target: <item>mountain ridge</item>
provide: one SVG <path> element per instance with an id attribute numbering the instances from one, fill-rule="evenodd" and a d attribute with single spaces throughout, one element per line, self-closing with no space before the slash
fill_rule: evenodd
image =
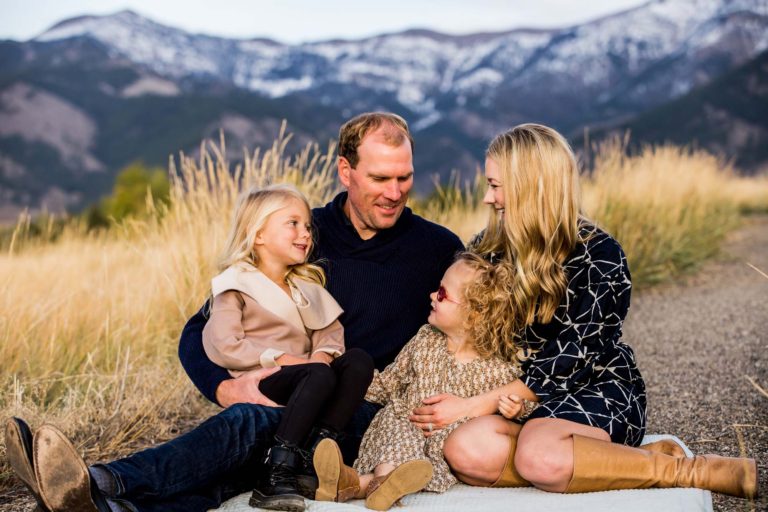
<path id="1" fill-rule="evenodd" d="M 732 161 L 737 168 L 755 168 L 759 171 L 768 171 L 768 87 L 759 81 L 768 75 L 768 51 L 764 51 L 752 60 L 675 100 L 644 113 L 628 122 L 611 129 L 593 133 L 593 139 L 598 140 L 627 132 L 645 144 L 666 144 L 689 145 L 705 148 Z M 639 144 L 633 143 L 629 149 L 635 149 Z"/>
<path id="2" fill-rule="evenodd" d="M 415 158 L 418 191 L 428 191 L 433 173 L 446 178 L 454 168 L 474 172 L 487 142 L 496 132 L 521 122 L 542 122 L 570 135 L 594 125 L 612 129 L 679 98 L 738 67 L 768 48 L 768 5 L 759 0 L 692 0 L 688 2 L 654 1 L 589 22 L 556 29 L 518 29 L 453 36 L 421 28 L 353 40 L 331 40 L 290 45 L 269 39 L 233 39 L 191 33 L 150 20 L 130 10 L 107 16 L 82 16 L 60 22 L 28 42 L 0 41 L 0 124 L 9 124 L 0 134 L 0 205 L 39 208 L 51 186 L 61 190 L 57 198 L 69 197 L 66 208 L 78 209 L 106 191 L 116 171 L 137 158 L 158 165 L 180 150 L 191 151 L 219 125 L 232 140 L 231 146 L 269 144 L 283 118 L 296 133 L 296 142 L 333 139 L 341 120 L 365 110 L 392 110 L 408 118 L 418 143 Z M 78 160 L 68 156 L 59 138 L 53 146 L 49 135 L 34 131 L 47 101 L 57 105 L 94 129 Z M 82 163 L 91 157 L 101 165 L 83 184 Z M 55 133 L 66 133 L 64 119 L 52 119 Z M 26 111 L 11 114 L 12 107 Z"/>

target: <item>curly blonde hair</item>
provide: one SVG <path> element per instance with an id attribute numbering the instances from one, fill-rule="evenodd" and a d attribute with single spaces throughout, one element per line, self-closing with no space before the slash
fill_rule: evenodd
<path id="1" fill-rule="evenodd" d="M 562 265 L 580 241 L 579 224 L 585 220 L 581 214 L 578 167 L 573 151 L 563 136 L 551 128 L 536 124 L 522 124 L 502 133 L 492 140 L 485 156 L 499 166 L 505 205 L 502 217 L 492 207 L 488 225 L 473 250 L 486 257 L 502 263 L 505 269 L 498 277 L 510 298 L 508 314 L 517 333 L 537 321 L 545 324 L 551 321 L 566 292 L 568 278 Z"/>
<path id="2" fill-rule="evenodd" d="M 511 305 L 509 289 L 510 275 L 515 270 L 507 263 L 492 263 L 476 253 L 464 252 L 457 255 L 456 262 L 460 262 L 475 272 L 473 278 L 469 283 L 463 293 L 463 304 L 467 315 L 463 326 L 468 338 L 480 356 L 484 358 L 496 356 L 519 365 L 518 353 L 519 347 L 517 329 L 514 319 L 508 312 Z"/>

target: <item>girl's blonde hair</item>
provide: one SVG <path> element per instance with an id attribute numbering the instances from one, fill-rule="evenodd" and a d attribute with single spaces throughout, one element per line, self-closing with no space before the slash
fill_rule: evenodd
<path id="1" fill-rule="evenodd" d="M 519 364 L 517 353 L 519 347 L 517 327 L 514 319 L 509 313 L 511 301 L 508 286 L 513 269 L 506 263 L 492 263 L 474 252 L 463 252 L 457 256 L 456 261 L 464 264 L 474 271 L 473 277 L 463 292 L 463 304 L 467 314 L 463 326 L 469 339 L 480 356 L 485 357 L 498 356 L 504 360 Z"/>
<path id="2" fill-rule="evenodd" d="M 254 245 L 257 235 L 265 226 L 270 216 L 277 211 L 285 207 L 291 199 L 299 200 L 306 207 L 311 219 L 311 211 L 310 206 L 305 196 L 293 186 L 284 184 L 270 186 L 262 189 L 253 188 L 243 193 L 238 199 L 226 243 L 218 262 L 218 270 L 222 271 L 231 266 L 240 263 L 246 263 L 258 267 L 259 261 Z M 289 267 L 286 278 L 292 276 L 325 285 L 325 274 L 320 266 L 306 262 Z"/>
<path id="3" fill-rule="evenodd" d="M 579 241 L 579 224 L 582 219 L 577 163 L 573 152 L 565 138 L 551 128 L 536 124 L 521 124 L 495 137 L 487 148 L 486 157 L 498 165 L 505 205 L 502 217 L 492 208 L 488 226 L 474 250 L 505 265 L 508 271 L 499 274 L 510 297 L 510 308 L 507 313 L 513 321 L 518 333 L 536 321 L 548 324 L 563 299 L 567 288 L 567 277 L 562 265 Z"/>

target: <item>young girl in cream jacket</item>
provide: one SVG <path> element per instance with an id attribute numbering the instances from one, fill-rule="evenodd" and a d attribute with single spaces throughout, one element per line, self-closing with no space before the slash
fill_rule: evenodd
<path id="1" fill-rule="evenodd" d="M 222 272 L 212 279 L 212 302 L 210 318 L 203 331 L 203 343 L 208 357 L 236 377 L 249 370 L 279 366 L 281 370 L 259 381 L 259 390 L 267 397 L 285 408 L 266 462 L 266 471 L 254 490 L 250 503 L 254 507 L 279 510 L 305 510 L 302 494 L 313 496 L 311 453 L 321 439 L 338 437 L 362 400 L 373 375 L 373 362 L 369 355 L 358 349 L 345 350 L 343 328 L 338 319 L 343 310 L 323 287 L 325 277 L 321 268 L 306 261 L 312 247 L 311 213 L 307 200 L 293 187 L 281 185 L 249 191 L 241 197 L 236 207 L 231 229 L 219 266 Z"/>

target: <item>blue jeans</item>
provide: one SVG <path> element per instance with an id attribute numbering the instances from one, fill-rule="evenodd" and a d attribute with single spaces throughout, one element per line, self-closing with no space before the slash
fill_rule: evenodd
<path id="1" fill-rule="evenodd" d="M 282 409 L 248 404 L 236 404 L 213 416 L 191 431 L 166 443 L 101 466 L 109 471 L 115 478 L 119 491 L 112 498 L 127 502 L 138 512 L 197 512 L 203 512 L 221 505 L 224 501 L 253 488 L 263 463 L 266 450 L 274 443 L 273 437 L 282 416 Z M 346 430 L 346 438 L 342 444 L 345 459 L 350 465 L 356 455 L 363 435 L 373 417 L 380 407 L 365 401 L 356 411 Z"/>

